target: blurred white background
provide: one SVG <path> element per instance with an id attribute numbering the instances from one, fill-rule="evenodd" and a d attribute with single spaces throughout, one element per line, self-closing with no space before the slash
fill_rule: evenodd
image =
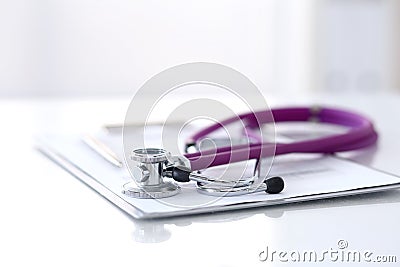
<path id="1" fill-rule="evenodd" d="M 203 61 L 220 63 L 234 68 L 250 78 L 265 92 L 341 91 L 368 92 L 400 89 L 400 0 L 220 0 L 157 0 L 0 0 L 0 97 L 13 97 L 130 95 L 153 75 L 169 67 L 188 62 Z"/>

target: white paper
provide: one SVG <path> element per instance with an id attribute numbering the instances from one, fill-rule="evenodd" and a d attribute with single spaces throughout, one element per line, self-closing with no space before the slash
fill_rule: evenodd
<path id="1" fill-rule="evenodd" d="M 235 205 L 246 203 L 271 204 L 279 204 L 289 200 L 307 201 L 307 197 L 323 194 L 342 192 L 344 196 L 358 193 L 356 189 L 364 189 L 371 190 L 375 187 L 386 185 L 398 186 L 400 181 L 398 177 L 375 170 L 350 161 L 331 156 L 313 155 L 288 155 L 277 157 L 269 174 L 282 176 L 285 181 L 285 189 L 279 194 L 267 194 L 263 192 L 232 197 L 216 197 L 200 194 L 196 189 L 196 185 L 192 182 L 184 184 L 180 184 L 182 189 L 180 193 L 174 196 L 158 200 L 152 199 L 138 199 L 127 196 L 122 193 L 122 185 L 132 180 L 126 168 L 117 168 L 101 157 L 81 140 L 80 136 L 48 136 L 40 141 L 41 146 L 47 148 L 71 164 L 64 165 L 66 169 L 76 168 L 81 171 L 75 176 L 82 179 L 84 175 L 88 176 L 95 182 L 109 189 L 112 194 L 124 203 L 122 205 L 116 204 L 125 210 L 131 207 L 139 210 L 140 214 L 132 215 L 136 217 L 157 217 L 186 214 L 185 212 L 192 213 L 228 209 Z M 101 141 L 105 143 L 123 160 L 122 139 L 120 135 L 104 135 L 97 135 Z M 114 202 L 110 195 L 101 193 Z M 53 154 L 52 159 L 59 161 Z M 90 182 L 89 185 L 97 189 Z"/>

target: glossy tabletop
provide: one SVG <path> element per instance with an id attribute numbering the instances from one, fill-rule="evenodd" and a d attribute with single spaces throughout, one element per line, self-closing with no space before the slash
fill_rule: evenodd
<path id="1" fill-rule="evenodd" d="M 158 220 L 134 220 L 105 199 L 50 161 L 34 149 L 34 137 L 43 133 L 81 133 L 95 130 L 104 123 L 122 122 L 130 99 L 126 97 L 110 98 L 64 99 L 59 98 L 39 99 L 4 99 L 0 101 L 1 133 L 0 203 L 1 207 L 0 224 L 0 266 L 7 266 L 217 266 L 278 266 L 292 263 L 296 266 L 309 266 L 309 256 L 317 255 L 323 266 L 334 262 L 340 266 L 363 265 L 342 260 L 342 252 L 355 251 L 370 260 L 368 266 L 397 266 L 398 263 L 378 263 L 378 261 L 388 260 L 400 262 L 400 191 L 396 190 L 380 193 L 281 206 Z M 364 113 L 373 119 L 380 135 L 378 145 L 363 151 L 344 155 L 361 163 L 400 176 L 400 95 L 336 95 L 306 95 L 295 99 L 291 96 L 269 96 L 268 102 L 273 106 L 311 104 L 328 104 L 347 108 Z M 301 262 L 294 262 L 298 256 L 305 254 L 306 259 L 299 257 Z"/>

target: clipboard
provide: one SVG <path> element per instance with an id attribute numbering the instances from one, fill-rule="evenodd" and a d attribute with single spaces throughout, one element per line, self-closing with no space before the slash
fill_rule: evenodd
<path id="1" fill-rule="evenodd" d="M 131 216 L 137 219 L 148 219 L 199 214 L 286 204 L 376 192 L 393 189 L 400 188 L 400 178 L 396 176 L 373 169 L 348 160 L 329 155 L 284 155 L 276 158 L 271 170 L 271 175 L 281 175 L 285 180 L 285 188 L 282 193 L 274 195 L 267 194 L 262 192 L 232 197 L 216 197 L 200 194 L 193 182 L 181 184 L 182 189 L 178 195 L 163 199 L 135 199 L 122 193 L 122 185 L 131 180 L 128 170 L 124 167 L 118 168 L 108 163 L 84 143 L 79 135 L 72 136 L 52 135 L 39 138 L 37 144 L 37 149 L 73 176 L 77 178 Z M 102 134 L 98 137 L 122 157 L 122 145 L 121 136 L 117 134 L 111 135 Z"/>

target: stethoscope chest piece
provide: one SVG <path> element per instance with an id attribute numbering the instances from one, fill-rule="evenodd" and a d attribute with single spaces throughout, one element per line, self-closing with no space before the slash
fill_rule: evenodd
<path id="1" fill-rule="evenodd" d="M 278 177 L 274 177 L 266 178 L 263 161 L 266 159 L 258 159 L 254 172 L 255 176 L 247 178 L 241 178 L 236 181 L 226 180 L 205 176 L 196 172 L 191 172 L 189 160 L 183 156 L 173 156 L 168 152 L 162 149 L 153 148 L 134 149 L 129 158 L 137 164 L 131 168 L 131 173 L 134 181 L 124 184 L 122 192 L 128 196 L 136 198 L 163 198 L 173 196 L 180 192 L 180 187 L 172 181 L 166 179 L 172 179 L 178 182 L 188 182 L 192 181 L 196 182 L 198 191 L 201 193 L 214 196 L 234 196 L 264 191 L 267 193 L 274 194 L 281 192 L 284 186 L 282 178 Z"/>
<path id="2" fill-rule="evenodd" d="M 139 164 L 130 170 L 134 180 L 123 185 L 123 189 L 122 192 L 127 195 L 136 198 L 163 198 L 173 196 L 180 192 L 180 187 L 176 184 L 174 182 L 164 181 L 163 174 L 164 165 L 168 163 L 168 159 L 169 153 L 163 149 L 149 148 L 143 149 L 135 149 L 131 155 L 131 159 Z"/>

